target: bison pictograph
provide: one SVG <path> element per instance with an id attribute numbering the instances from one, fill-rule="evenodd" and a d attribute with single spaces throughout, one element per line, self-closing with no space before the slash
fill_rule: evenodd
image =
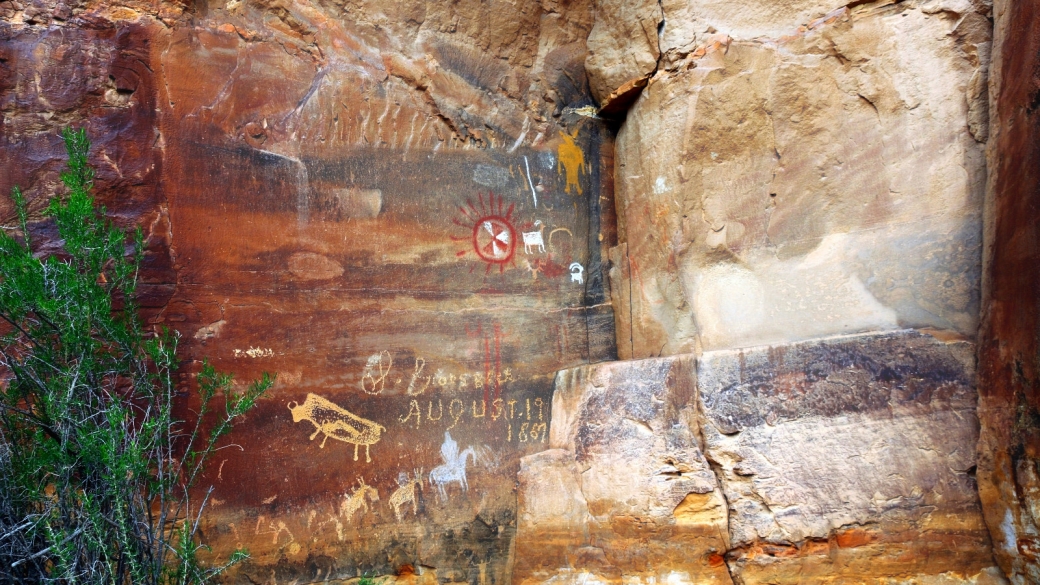
<path id="1" fill-rule="evenodd" d="M 366 462 L 371 462 L 369 448 L 380 440 L 381 432 L 387 430 L 382 425 L 358 416 L 322 397 L 309 392 L 304 403 L 300 405 L 294 401 L 287 403 L 295 423 L 306 420 L 312 423 L 316 429 L 309 439 L 314 440 L 319 433 L 324 434 L 321 449 L 329 437 L 354 445 L 354 461 L 358 461 L 358 447 L 364 445 L 366 449 Z"/>

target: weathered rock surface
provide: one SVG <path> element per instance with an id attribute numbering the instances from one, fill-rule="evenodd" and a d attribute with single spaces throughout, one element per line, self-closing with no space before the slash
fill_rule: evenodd
<path id="1" fill-rule="evenodd" d="M 1040 349 L 1040 220 L 1040 112 L 1040 2 L 1007 2 L 1001 1 L 994 4 L 995 24 L 991 119 L 992 133 L 987 154 L 989 165 L 986 205 L 986 255 L 982 321 L 979 337 L 980 386 L 979 413 L 981 421 L 978 479 L 986 520 L 994 539 L 994 553 L 1002 568 L 1015 584 L 1040 582 Z"/>
<path id="2" fill-rule="evenodd" d="M 522 462 L 515 578 L 522 582 L 578 582 L 582 575 L 604 582 L 657 581 L 745 583 L 872 582 L 1003 583 L 993 560 L 973 478 L 978 424 L 975 412 L 973 345 L 965 342 L 948 343 L 913 332 L 839 337 L 782 346 L 707 352 L 695 361 L 689 356 L 587 366 L 560 373 L 556 379 L 549 450 L 526 458 Z"/>
<path id="3" fill-rule="evenodd" d="M 705 456 L 715 465 L 730 509 L 731 564 L 735 577 L 746 583 L 796 583 L 819 579 L 873 582 L 888 578 L 947 574 L 968 578 L 993 565 L 988 535 L 982 520 L 973 476 L 978 426 L 975 411 L 973 345 L 961 342 L 949 344 L 915 333 L 842 337 L 770 348 L 706 352 L 698 361 L 698 387 L 704 415 Z"/>
<path id="4" fill-rule="evenodd" d="M 596 3 L 595 22 L 587 40 L 589 53 L 585 63 L 592 94 L 604 109 L 611 109 L 634 98 L 645 85 L 647 80 L 656 70 L 660 53 L 658 30 L 663 17 L 660 4 L 655 0 L 600 0 Z"/>
<path id="5" fill-rule="evenodd" d="M 557 376 L 553 400 L 553 425 L 550 435 L 550 450 L 525 458 L 521 463 L 517 547 L 513 578 L 515 583 L 580 582 L 585 579 L 611 583 L 633 582 L 732 583 L 721 556 L 728 548 L 726 507 L 716 479 L 702 453 L 696 406 L 692 358 L 679 357 L 635 362 L 619 362 L 564 371 Z"/>
<path id="6" fill-rule="evenodd" d="M 974 490 L 976 426 L 971 345 L 979 321 L 985 140 L 989 139 L 988 285 L 980 347 L 982 431 L 977 455 L 982 504 L 1001 567 L 1018 583 L 1036 581 L 1040 518 L 1037 240 L 1036 2 L 997 3 L 997 64 L 992 123 L 986 95 L 991 28 L 986 1 L 773 2 L 565 0 L 144 2 L 0 1 L 0 193 L 17 183 L 26 189 L 41 243 L 55 234 L 40 218 L 62 163 L 59 128 L 85 123 L 95 146 L 99 198 L 121 225 L 143 225 L 148 245 L 141 300 L 150 323 L 181 332 L 186 390 L 202 356 L 244 380 L 272 370 L 279 384 L 235 435 L 243 450 L 224 452 L 207 479 L 217 485 L 204 533 L 219 555 L 245 545 L 254 558 L 227 578 L 233 582 L 345 582 L 363 572 L 398 573 L 399 584 L 589 582 L 791 583 L 836 582 L 1001 583 Z M 370 422 L 365 441 L 321 434 L 320 408 Z M 614 115 L 631 104 L 614 150 L 612 128 L 591 115 L 594 100 Z M 673 357 L 580 366 L 617 357 Z M 0 197 L 0 220 L 7 224 L 11 205 Z"/>
<path id="7" fill-rule="evenodd" d="M 631 108 L 618 136 L 615 166 L 620 246 L 613 251 L 619 351 L 622 356 L 641 357 L 784 342 L 836 334 L 907 327 L 930 328 L 970 337 L 977 326 L 981 240 L 981 197 L 985 173 L 979 112 L 985 112 L 984 80 L 989 48 L 988 20 L 970 5 L 865 4 L 833 13 L 802 28 L 791 21 L 790 35 L 746 40 L 734 35 L 770 32 L 719 26 L 684 58 L 657 73 Z"/>

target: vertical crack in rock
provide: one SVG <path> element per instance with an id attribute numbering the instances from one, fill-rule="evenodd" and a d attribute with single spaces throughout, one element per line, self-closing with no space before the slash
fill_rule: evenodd
<path id="1" fill-rule="evenodd" d="M 731 564 L 730 553 L 733 549 L 733 532 L 730 526 L 733 519 L 733 512 L 723 482 L 724 473 L 720 464 L 708 452 L 705 434 L 705 425 L 713 424 L 707 417 L 698 379 L 698 364 L 695 360 L 693 370 L 694 414 L 697 424 L 697 431 L 694 435 L 699 449 L 709 466 L 710 470 L 714 476 L 718 491 L 724 504 L 727 521 L 727 533 L 723 542 L 729 543 L 729 547 L 721 553 L 728 574 L 734 585 L 742 585 L 743 581 L 735 574 Z"/>

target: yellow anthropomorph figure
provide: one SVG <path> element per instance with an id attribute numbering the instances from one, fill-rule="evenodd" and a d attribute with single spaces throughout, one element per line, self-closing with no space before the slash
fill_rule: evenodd
<path id="1" fill-rule="evenodd" d="M 563 142 L 558 148 L 558 174 L 564 174 L 566 181 L 565 192 L 574 195 L 582 195 L 582 190 L 580 181 L 581 173 L 589 174 L 590 168 L 584 158 L 583 150 L 574 142 L 578 133 L 576 129 L 572 135 L 561 131 L 560 136 Z"/>

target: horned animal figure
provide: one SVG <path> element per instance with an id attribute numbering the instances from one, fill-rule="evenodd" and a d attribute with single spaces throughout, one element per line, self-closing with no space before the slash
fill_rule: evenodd
<path id="1" fill-rule="evenodd" d="M 287 403 L 295 423 L 306 419 L 317 428 L 309 439 L 314 440 L 319 433 L 325 435 L 320 446 L 322 449 L 329 437 L 355 445 L 353 461 L 358 461 L 358 447 L 362 445 L 366 446 L 366 462 L 371 462 L 369 451 L 370 446 L 379 441 L 381 432 L 387 430 L 382 425 L 357 416 L 320 396 L 308 392 L 304 404 L 298 404 L 294 401 Z"/>
<path id="2" fill-rule="evenodd" d="M 531 254 L 531 247 L 537 247 L 540 253 L 545 253 L 545 245 L 543 235 L 544 226 L 540 220 L 536 220 L 534 224 L 538 229 L 538 231 L 522 233 L 524 245 L 525 254 Z"/>
<path id="3" fill-rule="evenodd" d="M 463 491 L 468 491 L 468 484 L 466 473 L 467 457 L 471 457 L 475 463 L 477 459 L 477 452 L 472 446 L 467 448 L 460 453 L 458 449 L 458 444 L 451 438 L 450 433 L 446 432 L 444 442 L 441 448 L 441 453 L 444 463 L 432 469 L 428 477 L 431 483 L 436 485 L 441 500 L 447 499 L 446 486 L 450 483 L 459 483 Z"/>
<path id="4" fill-rule="evenodd" d="M 581 264 L 577 262 L 573 262 L 569 267 L 570 272 L 571 276 L 571 282 L 576 282 L 580 284 L 584 284 L 583 278 L 583 274 L 584 268 Z"/>
<path id="5" fill-rule="evenodd" d="M 403 515 L 401 508 L 408 503 L 412 504 L 413 515 L 417 514 L 416 486 L 420 491 L 422 488 L 422 477 L 423 469 L 416 470 L 413 478 L 409 480 L 407 472 L 400 472 L 398 479 L 399 488 L 390 496 L 390 503 L 399 522 L 403 521 Z"/>
<path id="6" fill-rule="evenodd" d="M 374 487 L 366 485 L 363 477 L 359 477 L 359 487 L 352 492 L 349 496 L 345 495 L 339 511 L 340 516 L 345 516 L 348 523 L 353 522 L 353 517 L 359 509 L 364 508 L 364 513 L 368 512 L 369 508 L 365 499 L 366 497 L 373 502 L 379 501 L 379 496 L 378 492 Z"/>

